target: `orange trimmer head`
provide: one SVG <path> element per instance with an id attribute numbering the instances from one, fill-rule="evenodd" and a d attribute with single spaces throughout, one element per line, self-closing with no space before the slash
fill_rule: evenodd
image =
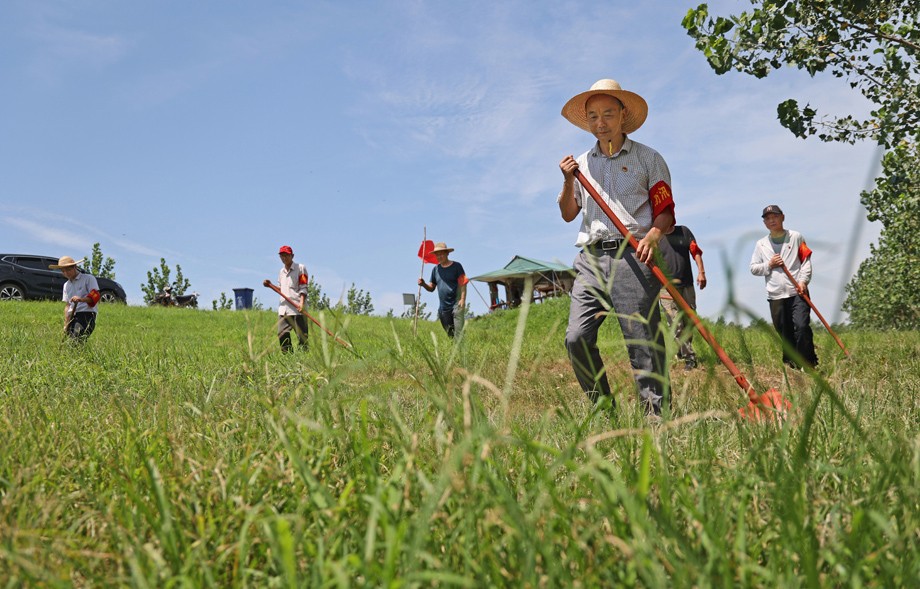
<path id="1" fill-rule="evenodd" d="M 752 398 L 746 406 L 738 410 L 739 413 L 743 419 L 756 422 L 777 421 L 783 421 L 786 417 L 788 412 L 792 406 L 790 402 L 784 398 L 778 390 L 774 389 L 769 389 L 766 393 Z"/>

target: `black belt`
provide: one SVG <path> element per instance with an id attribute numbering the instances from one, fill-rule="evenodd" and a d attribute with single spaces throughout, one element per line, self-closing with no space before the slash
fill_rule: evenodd
<path id="1" fill-rule="evenodd" d="M 614 239 L 610 240 L 605 240 L 586 245 L 584 250 L 595 255 L 616 254 L 624 243 L 628 243 L 627 239 Z"/>

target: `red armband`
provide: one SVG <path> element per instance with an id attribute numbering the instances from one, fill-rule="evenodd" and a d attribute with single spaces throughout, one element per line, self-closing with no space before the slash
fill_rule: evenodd
<path id="1" fill-rule="evenodd" d="M 674 205 L 671 187 L 663 180 L 655 184 L 649 191 L 649 198 L 652 209 L 652 215 L 653 219 L 669 209 L 674 212 Z"/>
<path id="2" fill-rule="evenodd" d="M 464 273 L 458 278 L 458 285 L 461 286 L 465 285 L 469 283 L 469 280 Z"/>
<path id="3" fill-rule="evenodd" d="M 692 257 L 696 257 L 698 255 L 702 255 L 704 251 L 700 249 L 698 245 L 695 241 L 691 241 L 689 248 L 690 253 Z"/>
<path id="4" fill-rule="evenodd" d="M 301 273 L 298 282 L 299 285 L 307 285 L 308 283 L 308 277 L 307 273 Z"/>
<path id="5" fill-rule="evenodd" d="M 101 297 L 100 293 L 94 289 L 89 292 L 87 296 L 90 300 L 89 305 L 90 307 L 94 307 L 99 301 Z"/>
<path id="6" fill-rule="evenodd" d="M 808 247 L 804 241 L 799 245 L 798 255 L 800 262 L 803 262 L 811 256 L 813 252 Z"/>

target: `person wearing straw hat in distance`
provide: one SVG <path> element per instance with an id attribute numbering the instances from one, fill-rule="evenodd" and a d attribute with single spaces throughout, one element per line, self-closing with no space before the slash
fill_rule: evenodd
<path id="1" fill-rule="evenodd" d="M 97 305 L 101 297 L 97 280 L 91 274 L 80 272 L 77 266 L 85 260 L 75 261 L 71 256 L 62 256 L 56 264 L 49 265 L 49 269 L 59 269 L 67 280 L 64 284 L 62 300 L 67 304 L 64 311 L 65 331 L 72 341 L 81 343 L 86 341 L 95 329 L 97 310 Z"/>
<path id="2" fill-rule="evenodd" d="M 757 242 L 751 259 L 750 268 L 752 275 L 765 277 L 768 302 L 774 327 L 785 343 L 783 347 L 783 362 L 793 368 L 799 368 L 798 363 L 788 352 L 789 348 L 796 350 L 807 365 L 813 369 L 818 363 L 810 321 L 811 308 L 801 295 L 807 293 L 807 286 L 812 276 L 811 251 L 800 233 L 784 228 L 784 215 L 780 207 L 774 204 L 763 208 L 762 219 L 770 233 Z M 789 280 L 782 268 L 784 264 L 796 279 L 796 285 Z"/>
<path id="3" fill-rule="evenodd" d="M 277 332 L 280 345 L 283 352 L 292 352 L 293 348 L 291 334 L 292 330 L 296 335 L 301 350 L 306 351 L 308 347 L 308 327 L 305 317 L 300 311 L 306 307 L 309 277 L 305 265 L 298 263 L 294 263 L 294 251 L 289 245 L 282 245 L 278 254 L 283 264 L 279 272 L 279 287 L 283 296 L 279 297 Z M 299 308 L 295 308 L 284 297 L 299 302 Z M 267 287 L 270 283 L 269 279 L 262 282 Z"/>
<path id="4" fill-rule="evenodd" d="M 675 225 L 666 232 L 666 239 L 674 254 L 668 256 L 668 264 L 675 286 L 692 309 L 696 310 L 696 295 L 692 270 L 690 260 L 692 256 L 698 268 L 697 283 L 702 291 L 707 283 L 702 256 L 703 252 L 697 243 L 694 235 L 690 229 L 682 225 Z M 698 366 L 696 355 L 692 345 L 694 327 L 687 316 L 673 299 L 666 289 L 662 287 L 660 294 L 660 303 L 668 324 L 673 326 L 675 339 L 678 345 L 678 359 L 684 361 L 686 370 L 692 370 Z"/>
<path id="5" fill-rule="evenodd" d="M 420 277 L 417 283 L 429 292 L 433 292 L 437 287 L 439 299 L 438 317 L 448 336 L 452 338 L 460 335 L 463 327 L 465 302 L 468 279 L 461 264 L 448 258 L 450 252 L 454 252 L 454 248 L 448 248 L 445 242 L 438 242 L 432 252 L 437 257 L 438 263 L 432 270 L 430 282 L 426 282 Z"/>
<path id="6" fill-rule="evenodd" d="M 571 305 L 565 343 L 578 383 L 594 403 L 604 396 L 615 406 L 597 344 L 598 331 L 608 314 L 616 315 L 623 334 L 640 399 L 647 414 L 660 415 L 663 396 L 670 388 L 665 366 L 665 349 L 657 298 L 660 287 L 646 264 L 652 260 L 659 248 L 669 247 L 662 237 L 675 221 L 670 174 L 665 161 L 657 151 L 627 137 L 644 123 L 648 108 L 645 100 L 637 94 L 623 90 L 615 80 L 604 79 L 570 99 L 562 109 L 562 115 L 576 126 L 594 135 L 596 143 L 578 158 L 568 155 L 558 164 L 565 180 L 557 201 L 563 221 L 572 222 L 581 212 L 581 224 L 575 245 L 581 249 L 574 263 L 577 275 L 571 295 Z M 596 187 L 608 204 L 639 242 L 636 251 L 626 244 L 624 237 L 574 178 L 576 168 Z"/>

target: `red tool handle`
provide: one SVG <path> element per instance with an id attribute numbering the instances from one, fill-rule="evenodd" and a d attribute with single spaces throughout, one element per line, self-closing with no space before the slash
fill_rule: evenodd
<path id="1" fill-rule="evenodd" d="M 347 348 L 351 348 L 350 344 L 342 340 L 324 326 L 304 310 L 300 306 L 300 305 L 282 293 L 279 287 L 266 280 L 263 284 L 274 291 L 301 313 L 322 329 L 339 343 Z"/>
<path id="2" fill-rule="evenodd" d="M 816 314 L 827 330 L 832 336 L 843 351 L 845 356 L 849 357 L 849 353 L 840 339 L 830 326 L 823 316 L 819 311 L 810 298 L 807 293 L 800 295 Z M 799 284 L 786 265 L 782 262 L 781 266 L 783 270 L 792 283 L 797 286 Z"/>
<path id="3" fill-rule="evenodd" d="M 738 384 L 748 395 L 750 400 L 756 402 L 759 398 L 753 387 L 736 366 L 702 323 L 698 316 L 662 271 L 653 261 L 647 263 L 652 272 L 682 309 L 691 319 L 701 336 L 707 341 Z M 638 250 L 638 242 L 622 223 L 596 190 L 586 178 L 576 168 L 574 175 L 596 203 L 614 224 L 618 231 L 627 238 L 629 245 Z"/>

